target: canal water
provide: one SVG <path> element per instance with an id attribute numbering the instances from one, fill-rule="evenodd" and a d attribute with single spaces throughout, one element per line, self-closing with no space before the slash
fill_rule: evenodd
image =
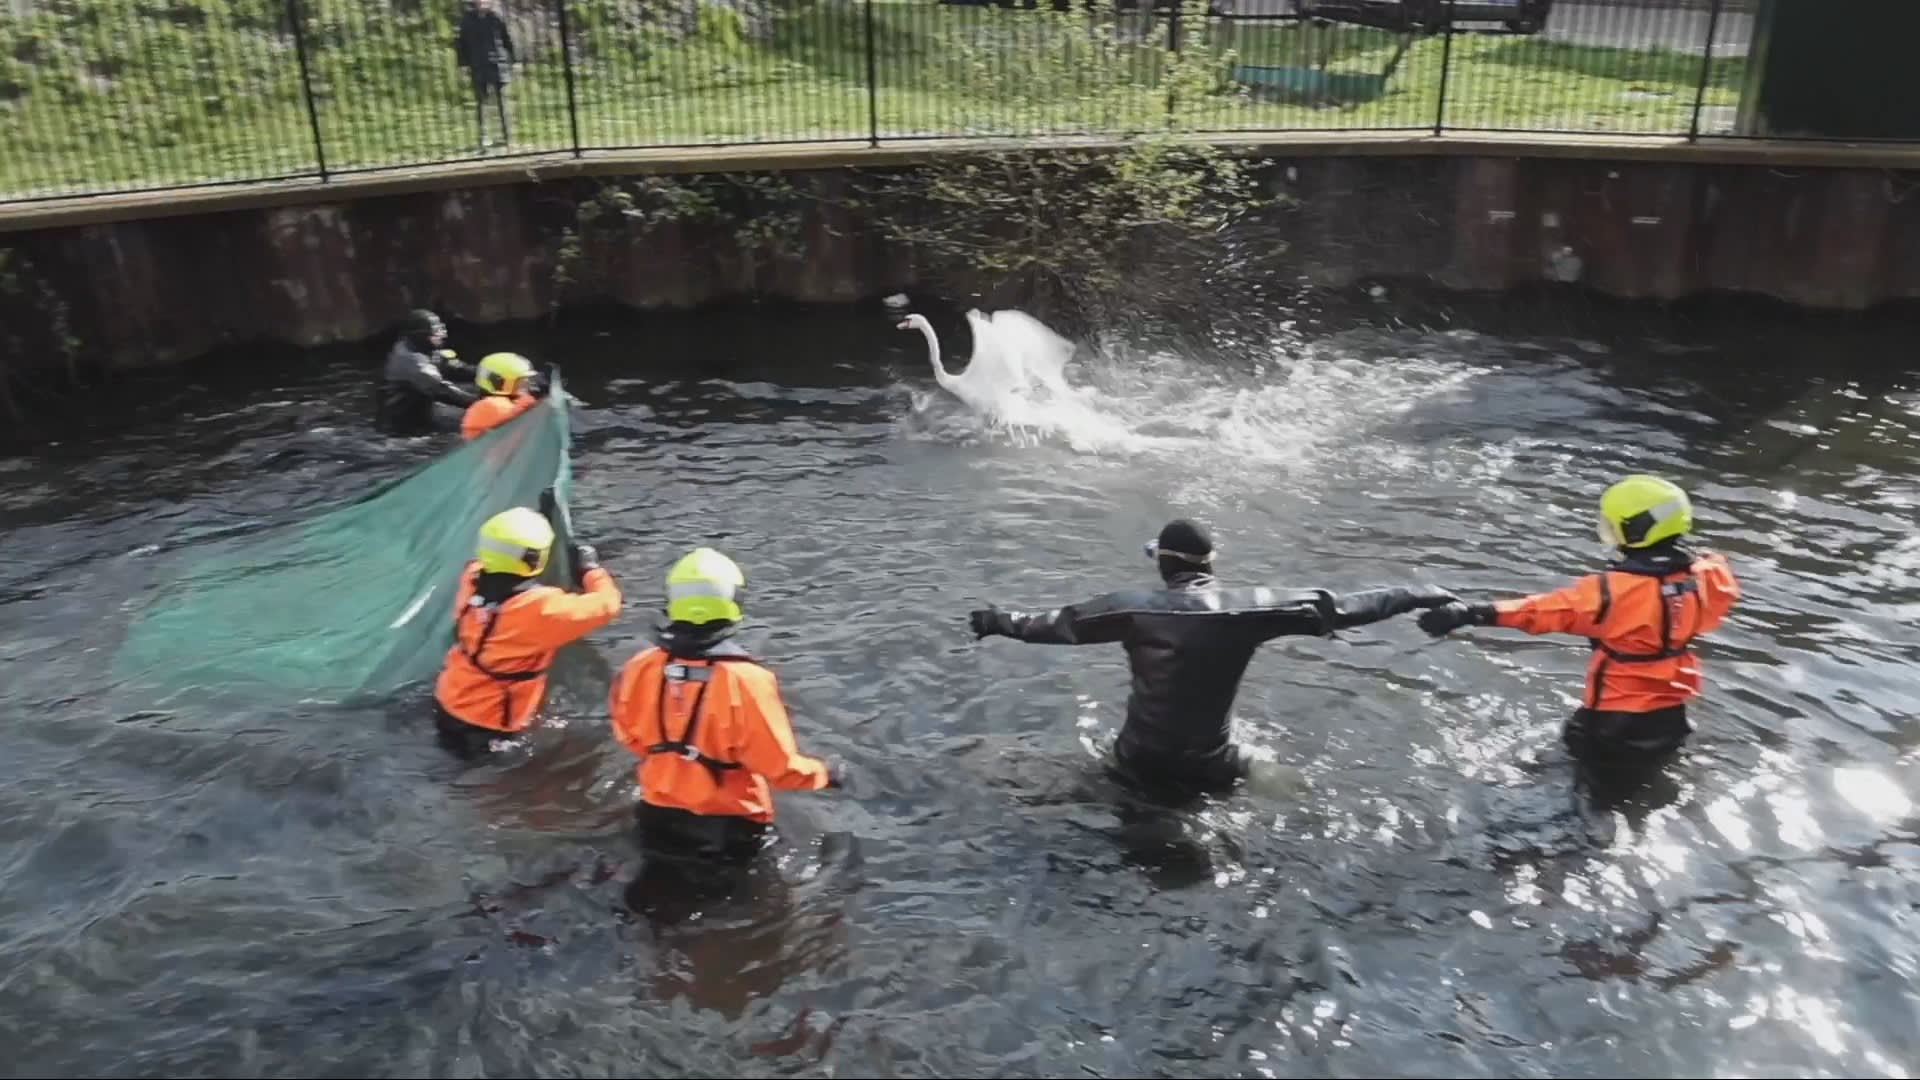
<path id="1" fill-rule="evenodd" d="M 193 529 L 326 507 L 428 461 L 437 445 L 368 434 L 369 381 L 386 343 L 224 363 L 117 384 L 87 424 L 0 466 L 0 707 L 9 737 L 0 764 L 0 1010 L 12 1076 L 1906 1076 L 1920 1050 L 1917 662 L 1920 658 L 1920 372 L 1909 324 L 1780 316 L 1655 314 L 1567 305 L 1414 306 L 1385 296 L 1351 308 L 1278 312 L 1174 339 L 1106 332 L 1056 354 L 1044 325 L 1012 313 L 969 332 L 953 311 L 935 319 L 944 351 L 1021 427 L 994 426 L 933 380 L 922 340 L 869 309 L 588 320 L 456 330 L 465 355 L 513 347 L 562 364 L 575 394 L 575 521 L 628 592 L 627 613 L 562 670 L 546 729 L 487 763 L 456 761 L 432 740 L 424 687 L 366 710 L 130 708 L 108 686 L 106 650 L 150 546 Z M 1140 546 L 1174 515 L 1209 523 L 1230 582 L 1344 588 L 1433 581 L 1477 598 L 1550 588 L 1598 565 L 1592 508 L 1604 484 L 1628 470 L 1670 475 L 1695 497 L 1701 543 L 1729 553 L 1747 595 L 1703 652 L 1708 685 L 1688 755 L 1642 800 L 1599 808 L 1576 790 L 1556 733 L 1579 693 L 1583 643 L 1480 630 L 1432 642 L 1408 619 L 1264 648 L 1237 700 L 1243 739 L 1307 776 L 1298 800 L 1238 796 L 1175 813 L 1136 803 L 1099 769 L 1128 688 L 1121 650 L 971 640 L 970 608 L 1059 604 L 1153 577 Z M 609 736 L 607 674 L 644 644 L 672 558 L 704 542 L 734 555 L 752 581 L 748 643 L 781 673 L 803 749 L 852 763 L 849 790 L 783 798 L 778 858 L 728 899 L 639 894 L 626 826 L 634 760 Z"/>

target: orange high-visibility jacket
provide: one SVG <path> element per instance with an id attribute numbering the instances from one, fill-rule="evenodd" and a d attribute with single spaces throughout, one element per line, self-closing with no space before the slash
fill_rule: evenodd
<path id="1" fill-rule="evenodd" d="M 541 400 L 529 394 L 522 393 L 511 399 L 502 395 L 485 395 L 467 408 L 463 416 L 461 431 L 464 440 L 471 440 L 486 432 L 511 420 L 536 405 Z"/>
<path id="2" fill-rule="evenodd" d="M 1696 555 L 1690 567 L 1663 574 L 1613 568 L 1581 578 L 1560 590 L 1494 603 L 1496 625 L 1535 634 L 1563 633 L 1589 637 L 1593 648 L 1588 666 L 1584 706 L 1601 711 L 1646 712 L 1686 702 L 1701 692 L 1701 666 L 1690 645 L 1698 636 L 1717 628 L 1740 596 L 1740 588 L 1723 554 Z"/>
<path id="3" fill-rule="evenodd" d="M 498 605 L 483 604 L 475 594 L 480 565 L 476 560 L 465 567 L 455 605 L 455 636 L 436 686 L 436 698 L 447 712 L 468 724 L 512 733 L 527 728 L 546 695 L 548 667 L 556 650 L 611 622 L 621 609 L 622 596 L 610 574 L 599 566 L 588 571 L 584 578 L 585 593 L 574 593 L 549 585 L 536 585 L 514 594 Z"/>
<path id="4" fill-rule="evenodd" d="M 775 674 L 738 650 L 723 646 L 698 659 L 675 658 L 657 645 L 636 654 L 619 673 L 608 695 L 614 735 L 642 760 L 635 770 L 645 802 L 704 815 L 731 815 L 769 824 L 775 818 L 771 790 L 819 790 L 829 786 L 829 769 L 822 761 L 799 753 Z"/>

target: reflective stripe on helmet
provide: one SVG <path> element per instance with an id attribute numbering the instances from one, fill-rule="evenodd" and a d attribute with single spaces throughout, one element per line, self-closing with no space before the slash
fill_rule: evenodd
<path id="1" fill-rule="evenodd" d="M 739 599 L 745 584 L 744 577 L 732 560 L 712 549 L 703 547 L 692 551 L 678 561 L 667 576 L 668 616 L 671 621 L 699 624 L 721 621 L 738 621 L 743 617 Z"/>
<path id="2" fill-rule="evenodd" d="M 1600 500 L 1600 513 L 1603 520 L 1602 539 L 1616 546 L 1640 548 L 1692 532 L 1692 506 L 1684 490 L 1667 480 L 1644 474 L 1636 474 L 1624 478 L 1609 487 Z"/>
<path id="3" fill-rule="evenodd" d="M 537 574 L 543 568 L 554 539 L 552 527 L 545 517 L 536 511 L 522 507 L 516 507 L 492 516 L 482 527 L 476 546 L 477 557 L 485 571 L 499 573 L 508 573 L 526 576 Z"/>
<path id="4" fill-rule="evenodd" d="M 694 580 L 669 583 L 667 587 L 669 619 L 676 622 L 701 623 L 716 621 L 737 621 L 743 616 L 736 599 L 738 589 L 730 583 Z"/>
<path id="5" fill-rule="evenodd" d="M 495 353 L 484 356 L 477 366 L 476 385 L 490 394 L 507 395 L 517 390 L 534 372 L 531 362 L 521 355 L 512 353 Z"/>

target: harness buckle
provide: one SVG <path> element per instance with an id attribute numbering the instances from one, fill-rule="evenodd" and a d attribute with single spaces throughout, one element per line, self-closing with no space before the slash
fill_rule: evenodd
<path id="1" fill-rule="evenodd" d="M 710 681 L 711 673 L 707 667 L 695 667 L 684 663 L 676 662 L 667 664 L 664 669 L 664 676 L 671 681 L 704 683 Z"/>

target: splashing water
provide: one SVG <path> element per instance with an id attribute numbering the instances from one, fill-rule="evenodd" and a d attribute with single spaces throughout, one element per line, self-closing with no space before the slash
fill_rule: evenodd
<path id="1" fill-rule="evenodd" d="M 1123 419 L 1103 412 L 1092 393 L 1073 386 L 1066 380 L 1065 369 L 1076 351 L 1075 345 L 1032 316 L 1017 310 L 983 313 L 975 309 L 966 313 L 975 345 L 971 361 L 964 371 L 943 380 L 943 389 L 966 406 L 976 420 L 983 422 L 990 433 L 1005 434 L 1017 444 L 1029 445 L 1048 439 L 1059 439 L 1079 451 L 1096 453 L 1132 449 L 1139 440 Z M 920 412 L 932 405 L 937 395 L 927 394 L 918 401 Z"/>
<path id="2" fill-rule="evenodd" d="M 1136 352 L 1123 345 L 1090 346 L 1085 385 L 1073 385 L 1066 373 L 1079 347 L 1033 316 L 1017 309 L 986 313 L 974 309 L 966 314 L 976 346 L 966 371 L 946 378 L 944 391 L 916 395 L 916 415 L 933 416 L 942 397 L 952 397 L 968 408 L 967 429 L 1006 437 L 1019 446 L 1058 441 L 1081 453 L 1124 457 L 1144 454 L 1229 458 L 1236 464 L 1299 467 L 1337 444 L 1344 456 L 1370 427 L 1395 420 L 1422 403 L 1437 403 L 1480 373 L 1455 361 L 1437 363 L 1414 358 L 1392 365 L 1370 364 L 1337 342 L 1274 346 L 1271 356 L 1240 372 L 1166 352 Z M 1375 444 L 1364 451 L 1376 455 L 1393 452 L 1388 444 Z"/>

